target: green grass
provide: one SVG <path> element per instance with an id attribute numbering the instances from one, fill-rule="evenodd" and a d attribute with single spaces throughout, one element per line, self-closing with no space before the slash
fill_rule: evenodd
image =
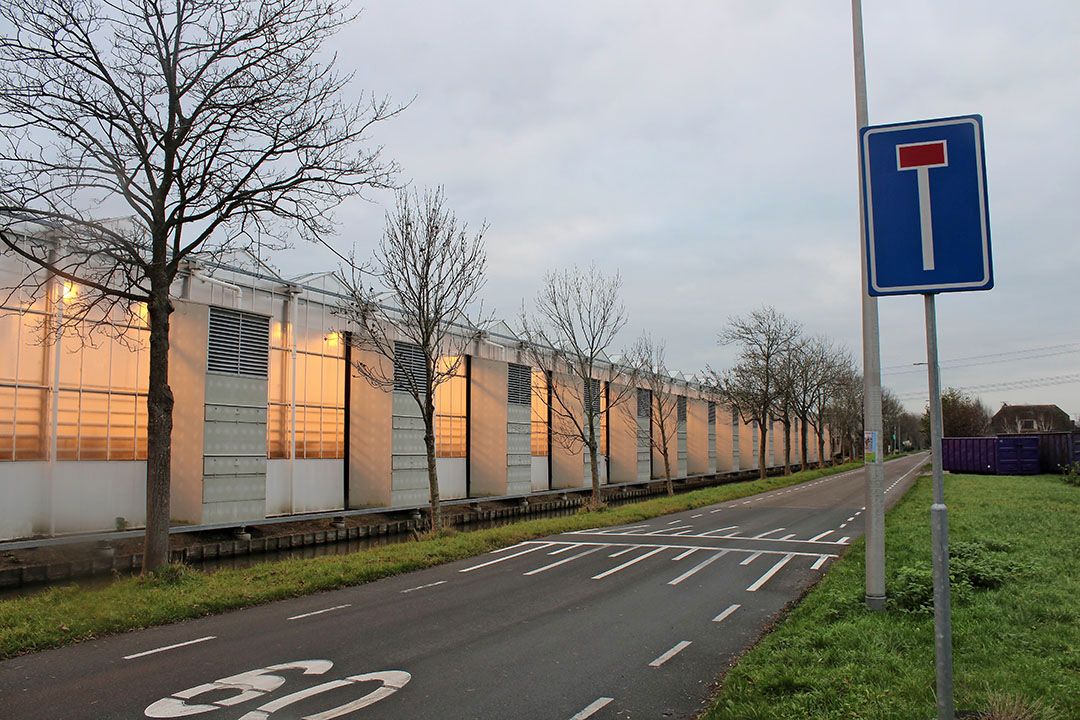
<path id="1" fill-rule="evenodd" d="M 447 534 L 418 541 L 383 546 L 345 555 L 261 563 L 248 568 L 220 570 L 211 574 L 176 565 L 155 576 L 119 579 L 105 587 L 85 588 L 75 585 L 52 588 L 39 594 L 0 602 L 0 658 L 89 639 L 101 635 L 157 625 L 296 596 L 363 583 L 472 556 L 529 539 L 574 530 L 624 524 L 743 497 L 859 467 L 853 464 L 696 490 L 675 496 L 657 498 L 596 512 L 553 518 L 528 520 L 486 530 Z"/>
<path id="2" fill-rule="evenodd" d="M 956 709 L 986 713 L 990 705 L 1027 707 L 1031 715 L 1011 714 L 999 710 L 987 718 L 1080 718 L 1080 489 L 1066 485 L 1056 476 L 1018 477 L 946 476 L 951 543 L 979 541 L 992 547 L 991 556 L 1012 567 L 1009 578 L 996 590 L 964 590 L 954 601 L 953 625 Z M 769 718 L 862 719 L 935 718 L 933 627 L 932 614 L 901 612 L 893 603 L 887 613 L 871 613 L 863 607 L 864 547 L 859 541 L 773 632 L 745 655 L 728 674 L 707 718 L 749 720 Z M 887 577 L 893 590 L 901 567 L 930 563 L 930 480 L 924 476 L 886 521 Z"/>

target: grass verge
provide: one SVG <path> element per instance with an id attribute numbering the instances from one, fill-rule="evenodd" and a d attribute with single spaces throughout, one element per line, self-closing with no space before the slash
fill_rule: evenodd
<path id="1" fill-rule="evenodd" d="M 960 553 L 951 570 L 960 572 L 953 604 L 955 706 L 983 718 L 1080 719 L 1080 574 L 1076 571 L 1080 549 L 1080 489 L 1066 485 L 1056 476 L 1006 477 L 946 476 L 946 497 L 950 514 L 950 544 Z M 864 551 L 861 541 L 853 546 L 785 620 L 732 668 L 705 718 L 747 720 L 773 718 L 859 719 L 930 718 L 935 716 L 933 617 L 919 603 L 901 599 L 900 589 L 911 591 L 930 563 L 929 509 L 932 497 L 930 479 L 923 477 L 886 520 L 888 589 L 894 599 L 886 613 L 871 613 L 863 607 Z"/>
<path id="2" fill-rule="evenodd" d="M 154 576 L 119 579 L 105 587 L 83 588 L 76 584 L 49 589 L 39 594 L 0 602 L 0 658 L 81 641 L 102 635 L 163 624 L 295 596 L 364 583 L 473 556 L 533 538 L 575 530 L 624 524 L 739 498 L 853 469 L 860 465 L 851 464 L 775 477 L 706 488 L 670 497 L 662 497 L 600 511 L 555 518 L 527 520 L 490 529 L 440 535 L 412 542 L 383 546 L 345 555 L 261 563 L 250 567 L 205 573 L 182 566 L 172 566 Z"/>

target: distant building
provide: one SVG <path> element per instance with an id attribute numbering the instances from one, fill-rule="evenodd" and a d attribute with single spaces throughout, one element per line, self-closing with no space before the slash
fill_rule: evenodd
<path id="1" fill-rule="evenodd" d="M 992 418 L 991 423 L 992 431 L 996 434 L 1004 434 L 1069 431 L 1074 429 L 1074 425 L 1067 413 L 1055 405 L 1012 405 L 1004 404 Z"/>

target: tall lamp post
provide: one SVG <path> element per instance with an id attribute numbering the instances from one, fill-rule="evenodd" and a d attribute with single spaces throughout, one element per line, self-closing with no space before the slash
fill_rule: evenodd
<path id="1" fill-rule="evenodd" d="M 885 608 L 884 537 L 884 471 L 882 454 L 880 450 L 883 433 L 881 398 L 880 346 L 877 298 L 869 295 L 866 247 L 864 242 L 866 217 L 860 193 L 859 211 L 860 215 L 859 245 L 862 262 L 862 280 L 861 289 L 864 401 L 864 430 L 870 451 L 865 455 L 866 473 L 865 492 L 866 522 L 866 554 L 865 601 L 870 609 L 880 611 Z M 852 21 L 856 117 L 857 131 L 869 124 L 868 117 L 865 60 L 861 0 L 852 0 Z M 861 189 L 863 169 L 860 162 L 859 173 Z"/>

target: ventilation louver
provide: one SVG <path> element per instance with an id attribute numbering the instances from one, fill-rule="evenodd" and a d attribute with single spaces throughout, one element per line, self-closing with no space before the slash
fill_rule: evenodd
<path id="1" fill-rule="evenodd" d="M 511 363 L 508 366 L 508 382 L 507 391 L 509 404 L 531 405 L 531 389 L 532 371 L 530 367 Z"/>
<path id="2" fill-rule="evenodd" d="M 266 378 L 268 374 L 269 328 L 269 317 L 218 307 L 209 307 L 209 316 L 207 370 L 212 373 L 250 377 Z"/>
<path id="3" fill-rule="evenodd" d="M 642 418 L 647 418 L 651 417 L 651 392 L 647 389 L 639 388 L 637 391 L 637 417 Z"/>
<path id="4" fill-rule="evenodd" d="M 427 374 L 425 357 L 421 348 L 415 344 L 399 342 L 395 342 L 394 347 L 395 358 L 394 369 L 394 390 L 410 392 L 414 387 L 422 393 L 427 385 L 426 380 Z"/>

